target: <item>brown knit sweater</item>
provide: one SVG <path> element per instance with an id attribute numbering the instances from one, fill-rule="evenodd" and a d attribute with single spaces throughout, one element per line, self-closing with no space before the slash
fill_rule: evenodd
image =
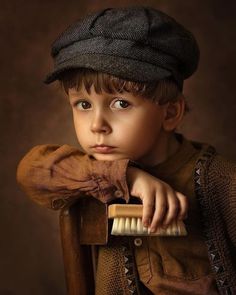
<path id="1" fill-rule="evenodd" d="M 195 189 L 202 214 L 202 221 L 204 229 L 205 241 L 208 249 L 208 253 L 213 271 L 215 274 L 216 280 L 220 293 L 225 295 L 236 294 L 236 220 L 236 165 L 227 161 L 215 152 L 214 148 L 210 147 L 201 156 L 196 165 L 195 172 Z"/>
<path id="2" fill-rule="evenodd" d="M 82 154 L 78 149 L 65 145 L 61 147 L 54 145 L 37 146 L 29 152 L 21 162 L 18 168 L 17 178 L 24 191 L 34 200 L 40 204 L 53 209 L 58 209 L 68 206 L 74 202 L 81 196 L 88 195 L 93 196 L 105 203 L 116 197 L 123 197 L 126 201 L 130 200 L 125 177 L 125 173 L 128 164 L 128 160 L 122 160 L 113 162 L 99 161 L 95 161 L 91 159 L 86 155 Z M 234 256 L 236 252 L 236 233 L 235 229 L 236 203 L 236 166 L 227 162 L 221 157 L 215 153 L 214 149 L 210 148 L 202 154 L 197 162 L 195 170 L 195 190 L 202 214 L 202 221 L 205 235 L 205 239 L 212 268 L 216 278 L 218 288 L 221 294 L 236 294 L 236 262 Z M 201 149 L 201 145 L 195 144 L 196 148 Z"/>

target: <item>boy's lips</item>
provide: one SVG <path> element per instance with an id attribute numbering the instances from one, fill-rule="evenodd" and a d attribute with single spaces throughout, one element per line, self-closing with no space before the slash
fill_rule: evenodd
<path id="1" fill-rule="evenodd" d="M 111 153 L 115 148 L 115 147 L 102 144 L 103 145 L 97 145 L 91 146 L 92 150 L 96 151 L 95 152 L 104 154 Z"/>

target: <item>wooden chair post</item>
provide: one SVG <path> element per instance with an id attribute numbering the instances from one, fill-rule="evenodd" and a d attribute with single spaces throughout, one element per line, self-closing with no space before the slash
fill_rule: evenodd
<path id="1" fill-rule="evenodd" d="M 92 259 L 91 246 L 85 245 L 80 245 L 80 240 L 78 226 L 78 210 L 73 206 L 72 206 L 61 211 L 60 216 L 60 221 L 61 237 L 63 254 L 66 283 L 67 287 L 68 295 L 85 295 L 94 294 L 94 281 Z"/>
<path id="2" fill-rule="evenodd" d="M 96 252 L 96 246 L 106 244 L 108 239 L 108 230 L 107 205 L 93 198 L 86 197 L 80 199 L 74 204 L 73 204 L 68 208 L 62 209 L 60 213 L 60 222 L 61 238 L 63 254 L 64 266 L 68 295 L 95 295 L 95 284 Z"/>

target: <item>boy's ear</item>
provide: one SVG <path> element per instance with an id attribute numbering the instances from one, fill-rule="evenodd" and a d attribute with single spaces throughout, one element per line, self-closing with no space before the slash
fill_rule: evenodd
<path id="1" fill-rule="evenodd" d="M 165 113 L 165 117 L 163 123 L 163 127 L 165 131 L 173 131 L 178 127 L 182 120 L 184 114 L 185 108 L 185 101 L 183 97 L 181 95 L 176 102 L 169 102 L 166 104 Z"/>

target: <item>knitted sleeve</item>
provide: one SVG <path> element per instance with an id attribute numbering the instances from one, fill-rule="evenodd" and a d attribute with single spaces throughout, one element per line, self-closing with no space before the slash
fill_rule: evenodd
<path id="1" fill-rule="evenodd" d="M 232 244 L 236 251 L 236 165 L 226 160 L 222 157 L 218 155 L 212 163 L 212 169 L 209 171 L 212 171 L 209 177 L 212 177 L 212 184 L 214 185 L 216 192 L 215 196 L 219 197 L 218 198 L 218 209 L 223 217 L 225 228 Z"/>
<path id="2" fill-rule="evenodd" d="M 17 181 L 25 193 L 33 200 L 39 204 L 52 209 L 60 209 L 72 203 L 79 197 L 88 195 L 96 198 L 105 203 L 115 198 L 122 198 L 128 201 L 129 197 L 129 193 L 126 181 L 126 171 L 129 160 L 105 161 L 98 161 L 81 152 L 79 149 L 66 145 L 61 146 L 55 145 L 39 145 L 30 150 L 19 163 L 17 170 Z"/>
<path id="3" fill-rule="evenodd" d="M 219 179 L 217 187 L 221 195 L 221 206 L 228 233 L 229 236 L 236 251 L 236 165 L 227 161 L 221 157 L 219 155 L 217 160 L 220 164 L 220 169 L 218 166 L 218 172 L 216 169 Z"/>

